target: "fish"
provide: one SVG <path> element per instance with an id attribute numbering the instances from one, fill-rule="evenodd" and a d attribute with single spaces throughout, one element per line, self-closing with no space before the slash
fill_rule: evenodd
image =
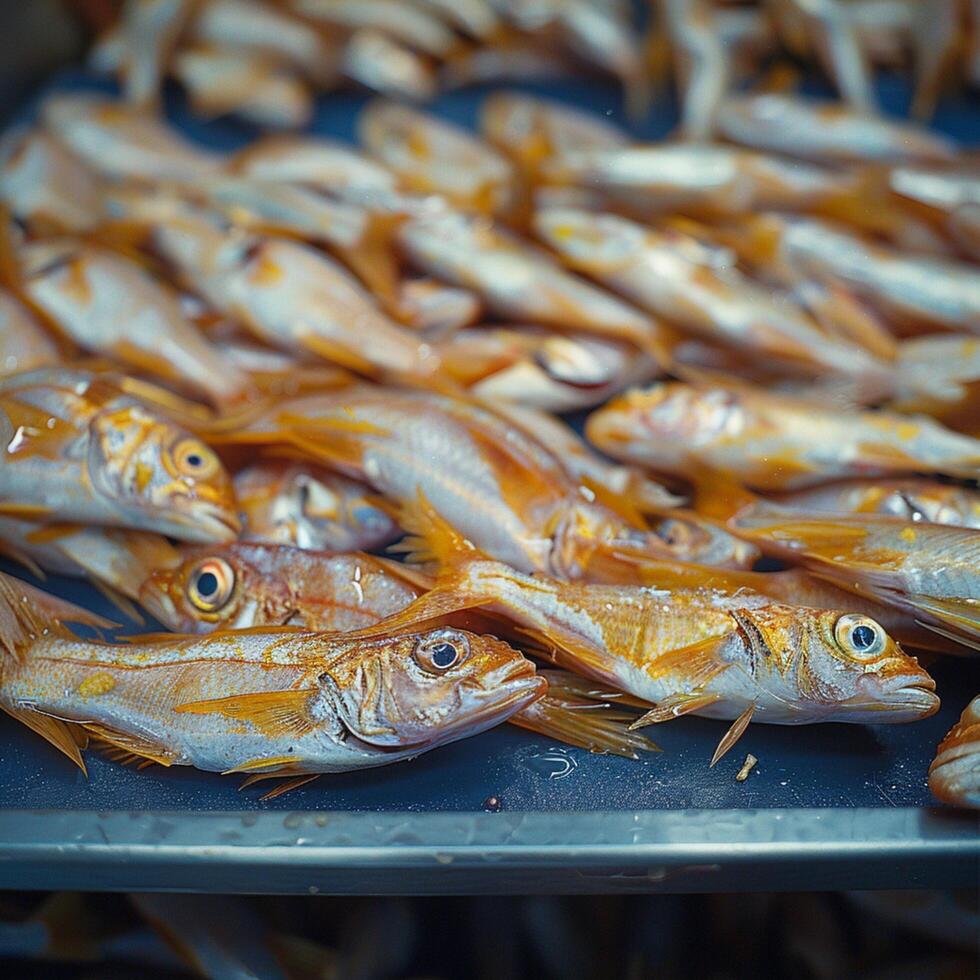
<path id="1" fill-rule="evenodd" d="M 957 722 L 947 734 L 938 747 L 936 755 L 929 768 L 928 784 L 931 792 L 940 800 L 951 805 L 976 809 L 980 808 L 980 760 L 977 756 L 980 739 L 980 695 L 967 705 Z"/>
<path id="2" fill-rule="evenodd" d="M 123 256 L 73 239 L 49 239 L 26 244 L 18 252 L 23 291 L 72 341 L 91 353 L 107 355 L 134 369 L 186 387 L 217 405 L 227 405 L 248 396 L 248 379 L 184 317 L 176 297 L 142 267 Z"/>
<path id="3" fill-rule="evenodd" d="M 647 218 L 675 211 L 715 217 L 751 213 L 768 208 L 807 210 L 853 192 L 855 180 L 850 175 L 780 157 L 725 145 L 677 142 L 673 143 L 637 144 L 623 148 L 577 150 L 544 162 L 541 169 L 542 180 L 550 185 L 585 187 L 604 196 L 610 206 L 621 208 L 634 217 Z"/>
<path id="4" fill-rule="evenodd" d="M 517 404 L 559 413 L 595 406 L 629 385 L 647 381 L 660 375 L 660 368 L 653 358 L 627 343 L 585 334 L 562 334 L 534 325 L 509 324 L 499 326 L 485 325 L 459 331 L 437 349 L 447 373 L 467 386 L 472 395 L 493 404 Z"/>
<path id="5" fill-rule="evenodd" d="M 544 574 L 531 575 L 489 558 L 446 524 L 421 498 L 407 526 L 438 554 L 441 573 L 434 587 L 400 614 L 384 621 L 384 629 L 403 620 L 417 623 L 461 609 L 476 608 L 510 620 L 520 631 L 540 643 L 560 666 L 621 690 L 654 706 L 632 725 L 633 729 L 689 713 L 735 721 L 718 746 L 712 765 L 735 743 L 751 719 L 780 725 L 822 722 L 899 723 L 930 716 L 939 708 L 934 681 L 873 619 L 846 611 L 810 609 L 783 604 L 745 589 L 734 596 L 708 588 L 686 590 L 559 581 Z M 376 625 L 353 635 L 372 635 L 381 628 Z"/>
<path id="6" fill-rule="evenodd" d="M 40 106 L 40 118 L 45 129 L 94 172 L 106 179 L 115 180 L 194 182 L 219 171 L 224 163 L 219 155 L 194 145 L 160 119 L 101 94 L 56 92 L 46 97 Z"/>
<path id="7" fill-rule="evenodd" d="M 909 252 L 873 243 L 834 223 L 799 217 L 764 218 L 766 233 L 771 235 L 770 261 L 781 264 L 798 277 L 841 283 L 899 325 L 920 326 L 980 333 L 980 274 L 974 265 L 945 258 Z"/>
<path id="8" fill-rule="evenodd" d="M 232 114 L 260 126 L 286 129 L 303 127 L 311 120 L 314 107 L 313 94 L 305 80 L 277 59 L 261 52 L 235 47 L 226 48 L 202 44 L 184 45 L 174 57 L 172 73 L 185 89 L 194 112 L 205 117 L 215 117 Z"/>
<path id="9" fill-rule="evenodd" d="M 514 205 L 514 172 L 509 162 L 491 147 L 461 128 L 402 104 L 376 98 L 364 108 L 358 118 L 358 136 L 368 153 L 397 175 L 404 191 L 419 194 L 441 194 L 453 207 L 492 214 L 505 212 Z"/>
<path id="10" fill-rule="evenodd" d="M 432 277 L 414 277 L 402 281 L 398 289 L 396 305 L 401 321 L 433 341 L 445 339 L 477 321 L 483 308 L 480 298 L 472 291 L 459 287 L 447 285 Z"/>
<path id="11" fill-rule="evenodd" d="M 360 29 L 353 32 L 343 48 L 341 67 L 345 77 L 380 94 L 394 98 L 424 101 L 434 99 L 438 91 L 438 83 L 435 70 L 426 58 L 407 46 L 393 39 L 381 30 Z"/>
<path id="12" fill-rule="evenodd" d="M 797 563 L 847 589 L 907 611 L 928 628 L 980 651 L 980 530 L 908 520 L 890 516 L 865 514 L 857 515 L 800 514 L 771 503 L 755 503 L 742 508 L 727 522 L 730 529 L 769 553 Z"/>
<path id="13" fill-rule="evenodd" d="M 636 575 L 635 564 L 652 557 L 697 561 L 704 545 L 713 553 L 718 542 L 699 538 L 670 541 L 634 522 L 635 505 L 582 492 L 560 463 L 543 445 L 484 407 L 458 397 L 417 390 L 398 390 L 361 383 L 334 392 L 281 401 L 242 426 L 208 428 L 208 438 L 214 445 L 272 447 L 330 467 L 355 480 L 366 482 L 399 510 L 414 503 L 421 490 L 443 518 L 493 556 L 525 571 L 545 570 L 560 577 L 623 580 Z"/>
<path id="14" fill-rule="evenodd" d="M 119 69 L 122 93 L 127 102 L 142 108 L 156 108 L 169 62 L 183 30 L 195 7 L 193 0 L 128 0 L 122 6 L 120 25 L 120 37 L 123 53 Z"/>
<path id="15" fill-rule="evenodd" d="M 922 473 L 940 473 L 973 480 L 980 476 L 980 442 L 947 429 L 925 416 L 908 416 L 882 411 L 848 411 L 805 399 L 773 394 L 733 382 L 698 385 L 658 383 L 647 389 L 630 391 L 592 413 L 586 424 L 586 437 L 598 448 L 615 459 L 682 476 L 696 475 L 700 466 L 722 471 L 758 490 L 795 490 L 839 479 Z"/>
<path id="16" fill-rule="evenodd" d="M 823 485 L 771 498 L 782 507 L 802 513 L 825 512 L 850 515 L 875 514 L 898 517 L 911 522 L 922 522 L 980 529 L 980 490 L 921 478 L 907 478 L 896 480 L 855 480 Z"/>
<path id="17" fill-rule="evenodd" d="M 335 261 L 313 246 L 286 238 L 226 227 L 220 220 L 187 203 L 165 200 L 157 213 L 155 201 L 133 203 L 133 213 L 150 227 L 153 246 L 176 267 L 186 286 L 202 295 L 211 306 L 243 324 L 261 341 L 291 353 L 308 353 L 365 374 L 387 373 L 404 379 L 435 374 L 439 366 L 431 349 L 384 314 L 360 283 Z"/>
<path id="18" fill-rule="evenodd" d="M 42 129 L 13 127 L 0 140 L 0 199 L 14 217 L 25 223 L 34 233 L 77 233 L 90 231 L 100 223 L 102 211 L 101 181 L 54 138 Z"/>
<path id="19" fill-rule="evenodd" d="M 57 343 L 36 321 L 27 309 L 9 292 L 0 287 L 0 376 L 32 370 L 36 368 L 57 365 L 61 359 Z"/>
<path id="20" fill-rule="evenodd" d="M 0 378 L 0 439 L 5 450 L 0 456 L 0 515 L 49 522 L 79 522 L 157 532 L 188 541 L 217 542 L 235 539 L 240 528 L 230 478 L 216 454 L 203 441 L 123 392 L 108 379 L 80 370 L 49 368 Z"/>
<path id="21" fill-rule="evenodd" d="M 270 460 L 252 463 L 237 472 L 234 477 L 235 494 L 243 521 L 242 538 L 247 541 L 286 544 L 305 549 L 345 552 L 377 549 L 391 543 L 401 534 L 398 525 L 365 484 L 309 463 Z"/>
<path id="22" fill-rule="evenodd" d="M 109 746 L 117 758 L 152 761 L 164 766 L 187 765 L 206 771 L 268 777 L 289 777 L 288 788 L 320 773 L 349 771 L 401 761 L 498 724 L 545 692 L 547 683 L 520 653 L 496 638 L 446 628 L 400 632 L 366 641 L 287 627 L 188 635 L 133 637 L 124 645 L 77 639 L 63 621 L 91 622 L 93 617 L 12 579 L 3 579 L 1 617 L 5 659 L 0 690 L 0 708 L 51 742 L 85 771 L 79 741 L 90 739 Z"/>
<path id="23" fill-rule="evenodd" d="M 553 327 L 563 331 L 578 331 L 630 342 L 655 357 L 662 357 L 673 336 L 647 316 L 612 295 L 563 270 L 549 254 L 538 251 L 517 236 L 482 217 L 438 208 L 409 218 L 398 230 L 397 239 L 406 258 L 419 270 L 479 294 L 490 312 L 509 319 Z"/>
<path id="24" fill-rule="evenodd" d="M 260 137 L 235 154 L 226 169 L 242 177 L 268 184 L 281 182 L 304 185 L 328 194 L 347 189 L 354 189 L 365 192 L 395 192 L 397 184 L 394 174 L 387 168 L 345 143 L 309 134 L 274 134 Z"/>
<path id="25" fill-rule="evenodd" d="M 955 145 L 948 139 L 912 123 L 866 112 L 861 112 L 840 103 L 775 92 L 753 95 L 733 95 L 725 99 L 718 114 L 718 131 L 726 140 L 769 153 L 780 153 L 820 163 L 861 163 L 920 164 L 950 162 L 956 151 Z"/>
<path id="26" fill-rule="evenodd" d="M 470 85 L 510 83 L 526 84 L 538 80 L 546 81 L 581 77 L 581 64 L 570 53 L 544 37 L 532 35 L 504 26 L 489 44 L 462 47 L 446 57 L 440 68 L 439 81 L 441 89 L 452 91 Z"/>
<path id="27" fill-rule="evenodd" d="M 539 209 L 532 220 L 536 234 L 572 268 L 597 280 L 648 312 L 712 342 L 724 344 L 775 357 L 792 369 L 845 374 L 884 375 L 887 367 L 859 346 L 829 337 L 817 322 L 794 301 L 749 278 L 733 265 L 718 265 L 717 253 L 689 235 L 671 228 L 662 230 L 645 227 L 621 217 L 566 208 Z"/>

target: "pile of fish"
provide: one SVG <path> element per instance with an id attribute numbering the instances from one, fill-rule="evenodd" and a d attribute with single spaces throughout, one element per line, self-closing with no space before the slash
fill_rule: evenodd
<path id="1" fill-rule="evenodd" d="M 83 766 L 86 745 L 108 746 L 116 758 L 284 779 L 282 790 L 323 773 L 395 762 L 507 720 L 583 747 L 630 756 L 655 748 L 639 730 L 691 713 L 724 720 L 713 766 L 752 723 L 914 723 L 939 709 L 934 681 L 909 651 L 970 656 L 980 649 L 980 175 L 949 141 L 912 125 L 789 96 L 747 95 L 721 114 L 728 142 L 636 144 L 610 122 L 525 95 L 499 91 L 482 103 L 478 136 L 396 102 L 371 101 L 358 119 L 361 149 L 315 135 L 265 137 L 229 156 L 193 146 L 158 117 L 102 95 L 53 92 L 40 106 L 37 123 L 4 136 L 2 162 L 0 453 L 0 538 L 5 553 L 32 571 L 86 576 L 134 616 L 137 604 L 174 633 L 134 636 L 125 644 L 79 639 L 65 623 L 109 624 L 15 579 L 0 579 L 0 706 Z M 930 783 L 945 800 L 978 803 L 975 712 L 944 743 Z M 585 410 L 584 437 L 559 416 Z M 754 571 L 762 555 L 782 561 L 783 571 Z"/>
<path id="2" fill-rule="evenodd" d="M 209 117 L 231 114 L 262 126 L 301 127 L 312 117 L 315 92 L 355 84 L 387 96 L 425 102 L 441 91 L 475 83 L 502 83 L 594 73 L 620 82 L 628 112 L 639 118 L 671 77 L 682 103 L 682 130 L 688 137 L 706 139 L 716 130 L 728 134 L 717 114 L 740 81 L 765 77 L 783 88 L 799 63 L 819 65 L 851 107 L 867 114 L 876 110 L 874 70 L 910 67 L 915 77 L 914 115 L 928 118 L 950 77 L 964 78 L 972 87 L 980 87 L 980 16 L 971 0 L 652 0 L 644 5 L 617 0 L 289 0 L 125 0 L 116 21 L 103 25 L 90 57 L 92 68 L 117 78 L 129 103 L 145 107 L 158 101 L 166 77 L 180 83 L 196 112 Z M 728 125 L 749 127 L 776 122 L 769 108 L 758 118 L 735 118 Z"/>

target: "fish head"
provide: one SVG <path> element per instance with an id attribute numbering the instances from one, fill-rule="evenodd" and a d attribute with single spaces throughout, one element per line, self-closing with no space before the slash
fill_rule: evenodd
<path id="1" fill-rule="evenodd" d="M 170 629 L 187 633 L 203 633 L 218 629 L 240 629 L 256 626 L 285 624 L 297 611 L 288 584 L 288 568 L 269 568 L 270 549 L 233 543 L 216 547 L 195 548 L 185 553 L 182 561 L 174 566 L 154 569 L 139 588 L 139 603 L 155 618 Z"/>
<path id="2" fill-rule="evenodd" d="M 158 531 L 183 540 L 207 542 L 229 541 L 237 537 L 240 527 L 231 480 L 214 451 L 191 433 L 134 403 L 109 406 L 95 415 L 90 425 L 88 472 L 94 488 L 130 512 L 136 511 L 144 518 L 141 529 Z"/>
<path id="3" fill-rule="evenodd" d="M 803 717 L 813 720 L 864 723 L 897 723 L 921 719 L 934 713 L 940 707 L 933 679 L 877 622 L 866 615 L 830 610 L 772 604 L 749 610 L 737 610 L 734 614 L 744 638 L 755 678 L 793 708 L 794 721 Z"/>
<path id="4" fill-rule="evenodd" d="M 548 682 L 535 674 L 535 668 L 521 653 L 495 637 L 446 628 L 417 632 L 400 633 L 368 642 L 358 641 L 355 656 L 349 654 L 333 659 L 319 678 L 322 693 L 348 731 L 362 742 L 385 748 L 428 746 L 475 733 L 497 724 L 544 693 Z"/>

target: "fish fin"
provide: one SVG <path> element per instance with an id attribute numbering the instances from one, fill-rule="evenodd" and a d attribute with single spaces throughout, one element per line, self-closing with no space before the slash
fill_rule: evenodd
<path id="1" fill-rule="evenodd" d="M 317 693 L 313 688 L 283 691 L 265 692 L 190 702 L 176 706 L 174 710 L 179 713 L 207 714 L 217 713 L 229 718 L 250 722 L 256 729 L 272 737 L 299 737 L 311 731 L 315 724 L 309 713 L 310 700 Z"/>
<path id="2" fill-rule="evenodd" d="M 411 586 L 427 591 L 433 588 L 436 580 L 434 576 L 426 573 L 421 568 L 381 556 L 371 555 L 372 561 L 378 564 L 388 573 L 393 576 L 401 579 Z"/>
<path id="3" fill-rule="evenodd" d="M 41 713 L 32 709 L 0 704 L 1 710 L 39 735 L 64 754 L 87 776 L 87 769 L 78 744 L 69 724 L 63 721 Z"/>
<path id="4" fill-rule="evenodd" d="M 91 584 L 123 615 L 139 626 L 144 626 L 146 622 L 144 617 L 133 601 L 107 583 L 98 579 L 91 579 Z"/>
<path id="5" fill-rule="evenodd" d="M 353 350 L 348 346 L 317 334 L 305 333 L 298 338 L 303 348 L 325 360 L 369 378 L 378 378 L 382 372 L 378 367 L 369 360 Z"/>
<path id="6" fill-rule="evenodd" d="M 0 503 L 0 516 L 8 517 L 16 519 L 35 520 L 42 520 L 52 513 L 51 508 L 42 504 L 21 503 L 9 501 Z"/>
<path id="7" fill-rule="evenodd" d="M 963 636 L 951 630 L 947 630 L 932 623 L 916 620 L 917 625 L 934 633 L 939 636 L 975 651 L 980 652 L 980 639 Z M 923 666 L 929 666 L 921 652 L 918 658 Z M 947 651 L 945 649 L 941 652 L 957 653 L 955 651 Z M 934 658 L 936 651 L 929 651 Z M 907 645 L 903 641 L 903 646 Z"/>
<path id="8" fill-rule="evenodd" d="M 90 611 L 46 593 L 17 579 L 0 574 L 0 645 L 15 659 L 19 660 L 30 646 L 42 635 L 52 635 L 73 638 L 74 634 L 63 624 L 69 622 L 91 626 L 98 629 L 111 629 L 118 625 Z"/>
<path id="9" fill-rule="evenodd" d="M 661 752 L 657 745 L 643 737 L 633 734 L 625 725 L 635 716 L 600 700 L 572 699 L 549 692 L 510 718 L 510 723 L 568 744 L 599 754 L 612 754 L 637 760 L 639 751 Z"/>
<path id="10" fill-rule="evenodd" d="M 547 679 L 549 686 L 549 694 L 564 700 L 575 701 L 599 701 L 620 706 L 625 706 L 643 711 L 652 707 L 651 703 L 616 687 L 609 686 L 569 671 L 552 669 L 540 669 L 537 674 Z"/>
<path id="11" fill-rule="evenodd" d="M 275 419 L 282 428 L 281 436 L 297 447 L 328 463 L 359 468 L 363 457 L 363 449 L 359 436 L 377 436 L 383 438 L 390 435 L 389 431 L 369 422 L 349 417 L 308 419 L 285 411 Z"/>
<path id="12" fill-rule="evenodd" d="M 399 283 L 398 264 L 395 255 L 394 240 L 398 229 L 405 221 L 404 215 L 378 214 L 368 213 L 364 232 L 358 243 L 351 247 L 335 247 L 335 251 L 378 300 L 386 311 L 394 315 L 398 314 L 398 287 Z"/>
<path id="13" fill-rule="evenodd" d="M 397 521 L 407 534 L 403 541 L 388 550 L 406 551 L 407 560 L 417 563 L 436 561 L 442 569 L 460 564 L 461 560 L 471 560 L 486 557 L 475 545 L 461 534 L 438 513 L 428 500 L 422 489 L 418 486 L 415 500 L 407 500 L 398 511 Z"/>
<path id="14" fill-rule="evenodd" d="M 928 596 L 919 594 L 909 594 L 904 601 L 915 608 L 940 620 L 951 628 L 976 641 L 980 640 L 980 600 Z M 928 623 L 922 624 L 928 627 Z"/>
<path id="15" fill-rule="evenodd" d="M 758 502 L 760 498 L 727 473 L 715 469 L 691 458 L 685 464 L 685 470 L 693 486 L 693 508 L 702 516 L 725 522 L 729 521 L 742 510 L 752 504 Z"/>
<path id="16" fill-rule="evenodd" d="M 294 756 L 267 757 L 259 757 L 245 762 L 223 771 L 221 775 L 227 775 L 239 773 L 251 773 L 257 770 L 267 769 L 273 766 L 278 767 L 294 765 L 302 760 Z M 277 773 L 267 773 L 272 775 Z"/>
<path id="17" fill-rule="evenodd" d="M 30 574 L 43 582 L 48 576 L 43 569 L 28 555 L 6 542 L 0 542 L 0 554 L 4 555 L 21 565 Z"/>
<path id="18" fill-rule="evenodd" d="M 718 761 L 735 745 L 745 731 L 753 716 L 756 709 L 755 704 L 750 704 L 734 721 L 720 741 L 712 757 L 709 768 L 713 768 Z"/>
<path id="19" fill-rule="evenodd" d="M 94 740 L 113 746 L 128 755 L 169 767 L 174 761 L 174 753 L 164 745 L 131 732 L 123 732 L 108 726 L 93 722 L 85 722 L 82 726 Z"/>
<path id="20" fill-rule="evenodd" d="M 632 731 L 653 724 L 664 722 L 710 706 L 722 699 L 720 695 L 707 693 L 697 694 L 679 694 L 669 696 L 661 701 L 652 709 L 633 722 L 628 728 Z"/>
<path id="21" fill-rule="evenodd" d="M 628 491 L 624 492 L 618 492 L 584 475 L 579 478 L 579 482 L 592 494 L 599 503 L 620 516 L 629 524 L 638 528 L 646 528 L 646 522 L 643 514 Z"/>
<path id="22" fill-rule="evenodd" d="M 75 534 L 82 530 L 84 526 L 78 523 L 54 523 L 43 525 L 25 535 L 26 540 L 34 544 L 43 544 L 55 542 Z"/>
<path id="23" fill-rule="evenodd" d="M 307 774 L 294 777 L 285 781 L 260 797 L 260 801 L 265 802 L 273 799 L 286 793 L 296 789 L 319 778 L 321 774 L 317 773 Z"/>

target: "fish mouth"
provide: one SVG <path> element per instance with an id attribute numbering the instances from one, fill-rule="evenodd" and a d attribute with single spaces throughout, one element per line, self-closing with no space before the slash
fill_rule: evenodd
<path id="1" fill-rule="evenodd" d="M 145 585 L 139 590 L 138 600 L 140 604 L 153 618 L 171 630 L 182 630 L 182 624 L 173 600 L 165 593 L 160 590 Z"/>
<path id="2" fill-rule="evenodd" d="M 857 696 L 844 703 L 844 708 L 853 708 L 857 714 L 869 723 L 898 723 L 926 718 L 936 713 L 940 706 L 940 699 L 935 693 L 935 681 L 927 675 L 910 682 L 907 677 L 892 686 Z"/>
<path id="3" fill-rule="evenodd" d="M 197 501 L 185 512 L 178 511 L 171 514 L 171 519 L 180 531 L 169 532 L 184 541 L 207 544 L 226 543 L 237 540 L 241 530 L 241 521 L 235 513 L 227 508 L 203 502 Z"/>

